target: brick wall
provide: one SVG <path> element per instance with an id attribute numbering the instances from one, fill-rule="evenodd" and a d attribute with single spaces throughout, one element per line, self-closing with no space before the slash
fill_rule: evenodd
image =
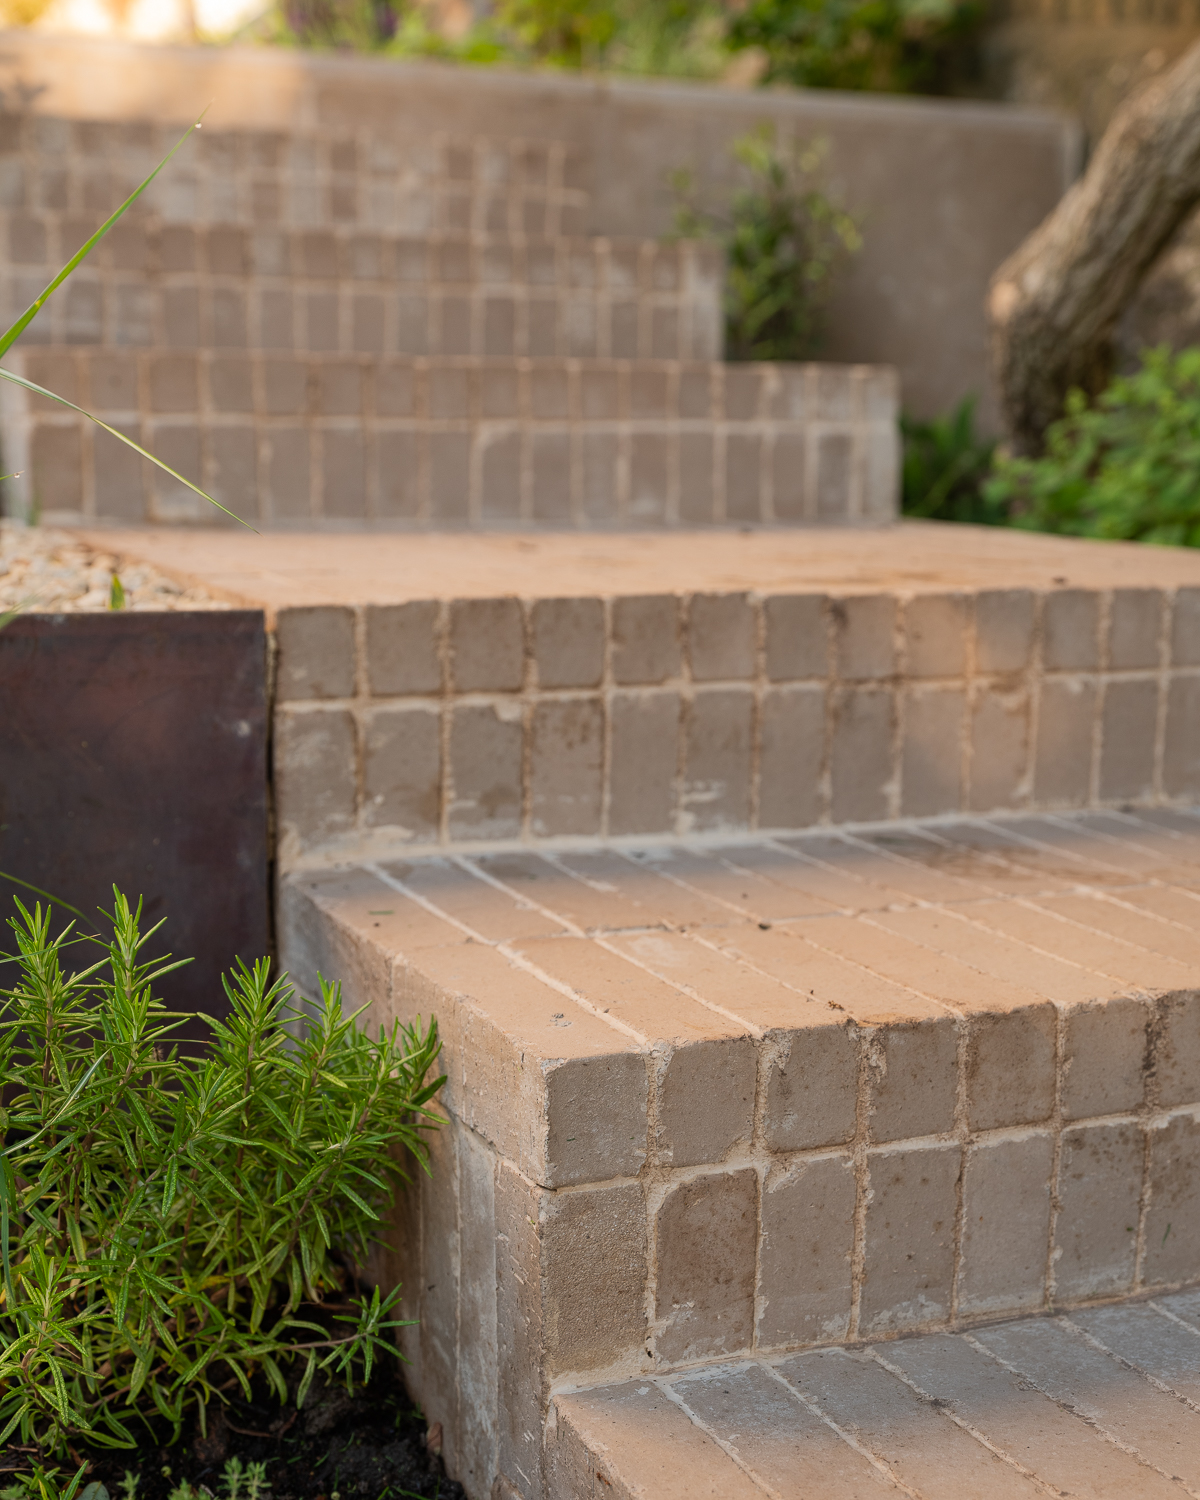
<path id="1" fill-rule="evenodd" d="M 523 601 L 509 598 L 281 610 L 275 757 L 283 861 L 401 841 L 420 847 L 500 840 L 699 834 L 1026 807 L 1074 807 L 1181 800 L 1200 792 L 1200 590 L 1059 588 L 914 595 L 705 594 Z"/>

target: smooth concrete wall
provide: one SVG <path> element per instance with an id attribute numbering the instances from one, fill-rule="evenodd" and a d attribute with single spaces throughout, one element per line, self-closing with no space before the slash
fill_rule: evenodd
<path id="1" fill-rule="evenodd" d="M 906 408 L 922 416 L 944 409 L 972 390 L 982 395 L 984 421 L 993 422 L 983 298 L 991 272 L 1055 204 L 1077 169 L 1079 133 L 1068 120 L 1044 111 L 1000 105 L 811 92 L 737 91 L 705 86 L 318 56 L 268 49 L 171 49 L 11 32 L 0 38 L 0 89 L 5 107 L 73 118 L 183 120 L 208 106 L 207 123 L 220 130 L 241 128 L 325 133 L 365 130 L 416 143 L 436 134 L 560 140 L 574 147 L 579 186 L 591 193 L 589 231 L 613 235 L 656 235 L 669 231 L 674 211 L 668 176 L 678 168 L 691 168 L 701 189 L 719 196 L 732 180 L 729 143 L 762 121 L 773 121 L 782 133 L 828 140 L 827 176 L 833 192 L 859 217 L 865 246 L 836 295 L 823 357 L 837 361 L 890 363 L 900 368 Z"/>

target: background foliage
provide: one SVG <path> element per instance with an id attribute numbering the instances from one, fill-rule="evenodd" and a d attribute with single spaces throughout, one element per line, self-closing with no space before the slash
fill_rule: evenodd
<path id="1" fill-rule="evenodd" d="M 367 1375 L 378 1351 L 393 1353 L 392 1297 L 358 1295 L 354 1278 L 402 1173 L 395 1150 L 406 1146 L 422 1164 L 429 1102 L 443 1080 L 424 1081 L 439 1049 L 434 1023 L 368 1038 L 342 1010 L 337 985 L 326 985 L 300 1040 L 283 1029 L 294 1016 L 290 986 L 269 980 L 267 961 L 241 968 L 226 985 L 232 1008 L 201 1060 L 185 1061 L 171 1045 L 171 1022 L 153 988 L 169 967 L 145 962 L 137 912 L 117 893 L 109 942 L 51 933 L 49 911 L 17 905 L 15 983 L 0 995 L 0 1078 L 4 1079 L 0 1168 L 0 1446 L 17 1441 L 59 1455 L 81 1437 L 107 1446 L 134 1447 L 136 1426 L 158 1416 L 179 1432 L 186 1411 L 198 1405 L 202 1428 L 207 1404 L 262 1372 L 283 1400 L 287 1365 L 301 1362 L 300 1404 L 317 1370 Z"/>
<path id="2" fill-rule="evenodd" d="M 970 84 L 976 70 L 976 41 L 986 10 L 984 0 L 752 0 L 744 7 L 727 0 L 497 0 L 460 36 L 440 32 L 419 0 L 280 0 L 278 38 L 318 46 L 341 46 L 450 57 L 477 63 L 501 62 L 707 78 L 722 76 L 740 53 L 753 52 L 748 76 L 811 87 L 945 93 Z"/>
<path id="3" fill-rule="evenodd" d="M 969 83 L 977 70 L 976 45 L 987 7 L 979 0 L 754 0 L 731 16 L 727 34 L 731 48 L 759 47 L 767 59 L 765 81 L 812 87 L 932 94 L 951 93 Z"/>
<path id="4" fill-rule="evenodd" d="M 836 274 L 859 248 L 862 240 L 852 217 L 832 203 L 819 185 L 818 170 L 825 150 L 823 142 L 794 142 L 780 149 L 772 127 L 766 126 L 737 140 L 733 149 L 745 172 L 745 184 L 734 193 L 727 214 L 701 208 L 689 174 L 679 173 L 674 181 L 677 197 L 676 230 L 680 235 L 714 237 L 722 243 L 726 257 L 726 358 L 733 360 L 793 360 L 811 357 L 819 346 L 823 317 Z"/>
<path id="5" fill-rule="evenodd" d="M 1037 459 L 1000 458 L 984 491 L 989 503 L 1006 508 L 1017 525 L 1040 530 L 1085 536 L 1200 546 L 1200 347 L 1174 353 L 1163 347 L 1144 352 L 1138 371 L 1117 377 L 1092 404 L 1079 390 L 1070 394 L 1064 416 L 1047 430 L 1045 453 Z"/>

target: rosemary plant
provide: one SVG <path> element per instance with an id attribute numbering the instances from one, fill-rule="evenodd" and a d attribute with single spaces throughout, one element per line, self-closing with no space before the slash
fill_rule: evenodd
<path id="1" fill-rule="evenodd" d="M 403 1171 L 401 1147 L 427 1170 L 422 1132 L 436 1119 L 428 1105 L 444 1080 L 425 1081 L 439 1051 L 436 1024 L 394 1028 L 371 1039 L 341 1007 L 338 985 L 324 982 L 299 1040 L 286 1027 L 299 1012 L 286 979 L 271 982 L 266 961 L 238 968 L 224 984 L 232 1008 L 200 1060 L 182 1059 L 171 1043 L 172 1016 L 154 996 L 155 983 L 176 964 L 146 962 L 139 913 L 116 891 L 110 941 L 52 932 L 50 910 L 17 904 L 11 989 L 0 991 L 0 1261 L 0 1450 L 19 1442 L 41 1458 L 69 1453 L 78 1440 L 114 1447 L 136 1447 L 135 1427 L 157 1415 L 178 1433 L 191 1408 L 204 1429 L 206 1406 L 263 1373 L 282 1401 L 294 1368 L 300 1405 L 318 1369 L 352 1382 L 382 1353 L 395 1356 L 395 1293 L 358 1293 L 355 1277 Z M 80 952 L 97 961 L 71 967 Z"/>

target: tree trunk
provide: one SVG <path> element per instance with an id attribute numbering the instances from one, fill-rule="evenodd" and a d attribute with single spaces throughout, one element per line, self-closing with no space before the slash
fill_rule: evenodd
<path id="1" fill-rule="evenodd" d="M 1200 44 L 1121 106 L 1103 137 L 1084 176 L 994 275 L 988 297 L 995 365 L 1009 437 L 1016 453 L 1038 453 L 1046 427 L 1061 414 L 1068 391 L 1077 386 L 1094 396 L 1107 384 L 1113 369 L 1113 338 L 1117 323 L 1152 265 L 1200 200 Z"/>

